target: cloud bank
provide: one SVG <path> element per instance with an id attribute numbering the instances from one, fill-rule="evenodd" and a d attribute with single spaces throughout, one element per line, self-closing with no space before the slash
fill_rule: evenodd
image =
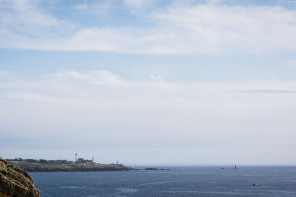
<path id="1" fill-rule="evenodd" d="M 35 155 L 44 154 L 42 150 L 55 157 L 53 150 L 63 148 L 64 152 L 70 152 L 76 149 L 82 154 L 87 154 L 101 155 L 101 160 L 109 161 L 110 155 L 124 162 L 139 163 L 150 163 L 155 160 L 161 163 L 175 163 L 181 160 L 193 163 L 222 163 L 235 162 L 234 158 L 241 163 L 291 163 L 296 161 L 287 154 L 292 154 L 295 147 L 295 126 L 296 97 L 295 90 L 296 84 L 291 82 L 265 81 L 248 82 L 236 84 L 224 83 L 169 83 L 164 80 L 138 81 L 128 81 L 115 74 L 105 70 L 97 70 L 88 72 L 66 71 L 59 72 L 29 80 L 14 76 L 10 77 L 8 72 L 5 80 L 0 80 L 0 107 L 5 113 L 0 113 L 0 127 L 3 139 L 23 139 L 18 144 L 27 143 L 24 139 L 33 140 L 35 144 L 31 151 L 36 151 Z M 290 90 L 290 92 L 270 92 L 266 90 L 276 90 Z M 196 159 L 192 159 L 192 155 L 183 152 L 195 154 Z M 137 159 L 135 155 L 146 155 Z M 257 159 L 250 160 L 250 154 Z M 154 155 L 164 154 L 161 158 Z M 243 94 L 234 91 L 244 91 Z M 9 154 L 9 150 L 5 152 L 2 154 Z M 222 151 L 225 156 L 221 158 Z M 259 92 L 264 89 L 264 94 Z M 29 150 L 30 146 L 24 145 Z M 249 91 L 255 89 L 259 91 Z"/>
<path id="2" fill-rule="evenodd" d="M 144 15 L 135 15 L 138 21 L 149 19 L 149 24 L 142 26 L 122 26 L 103 27 L 92 25 L 81 28 L 79 23 L 72 21 L 64 21 L 39 8 L 38 1 L 1 1 L 0 34 L 0 48 L 17 48 L 37 50 L 62 51 L 99 51 L 121 53 L 175 54 L 205 54 L 209 55 L 232 54 L 250 54 L 257 55 L 269 53 L 278 53 L 295 52 L 296 32 L 296 11 L 281 7 L 263 6 L 257 5 L 249 6 L 217 4 L 216 3 L 200 4 L 172 3 L 163 7 L 155 7 Z M 125 5 L 134 9 L 141 9 L 145 1 L 130 1 L 125 1 Z M 84 4 L 78 8 L 87 9 L 88 5 Z"/>

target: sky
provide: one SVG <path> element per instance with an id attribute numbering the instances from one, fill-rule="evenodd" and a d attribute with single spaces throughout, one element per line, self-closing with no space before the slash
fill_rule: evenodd
<path id="1" fill-rule="evenodd" d="M 96 158 L 99 163 L 121 163 L 135 165 L 146 164 L 171 165 L 296 165 L 296 129 L 296 1 L 292 0 L 122 0 L 82 0 L 78 1 L 56 0 L 0 0 L 0 155 L 4 158 L 61 159 L 74 160 L 75 154 L 86 159 Z"/>

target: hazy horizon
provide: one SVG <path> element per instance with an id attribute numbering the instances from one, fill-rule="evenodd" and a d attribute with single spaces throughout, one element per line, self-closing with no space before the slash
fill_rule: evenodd
<path id="1" fill-rule="evenodd" d="M 0 156 L 4 158 L 61 159 L 73 160 L 76 152 L 83 158 L 94 158 L 101 163 L 113 163 L 117 161 L 126 164 L 174 164 L 178 163 L 202 165 L 206 164 L 217 165 L 229 164 L 260 165 L 295 165 L 296 133 L 296 1 L 286 0 L 241 1 L 237 0 L 150 0 L 100 0 L 67 1 L 63 0 L 0 0 Z"/>

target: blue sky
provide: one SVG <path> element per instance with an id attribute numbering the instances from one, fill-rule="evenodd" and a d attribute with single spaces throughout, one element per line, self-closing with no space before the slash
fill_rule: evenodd
<path id="1" fill-rule="evenodd" d="M 169 1 L 155 0 L 104 0 L 100 1 L 28 0 L 0 0 L 0 112 L 1 156 L 5 158 L 16 158 L 73 159 L 76 152 L 82 157 L 89 158 L 95 156 L 100 163 L 120 162 L 132 164 L 296 164 L 296 159 L 291 156 L 295 154 L 296 80 L 296 1 L 286 0 L 255 1 L 217 0 L 173 0 Z"/>

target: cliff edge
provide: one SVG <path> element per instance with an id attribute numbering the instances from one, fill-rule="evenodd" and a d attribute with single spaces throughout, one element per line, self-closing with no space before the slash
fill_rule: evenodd
<path id="1" fill-rule="evenodd" d="M 40 191 L 34 187 L 33 179 L 28 175 L 28 173 L 17 167 L 12 165 L 8 165 L 6 160 L 0 157 L 0 197 L 40 197 Z"/>
<path id="2" fill-rule="evenodd" d="M 110 171 L 123 171 L 134 170 L 131 168 L 121 164 L 101 164 L 97 163 L 93 164 L 83 164 L 66 162 L 62 162 L 42 160 L 42 162 L 41 162 L 37 160 L 33 161 L 29 160 L 23 160 L 19 161 L 13 160 L 7 160 L 8 164 L 10 164 L 19 167 L 19 168 L 28 172 L 89 172 Z"/>

